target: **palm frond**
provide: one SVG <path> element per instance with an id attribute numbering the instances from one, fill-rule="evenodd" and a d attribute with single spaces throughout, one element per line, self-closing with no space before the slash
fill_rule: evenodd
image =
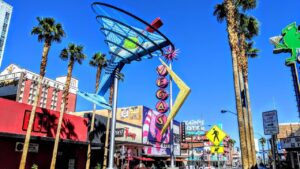
<path id="1" fill-rule="evenodd" d="M 246 42 L 246 43 L 245 47 L 246 46 L 245 50 L 246 50 L 245 52 L 247 56 L 248 57 L 252 58 L 256 58 L 258 57 L 258 53 L 261 51 L 259 49 L 254 47 L 254 42 L 252 41 L 248 41 L 250 42 Z"/>
<path id="2" fill-rule="evenodd" d="M 37 35 L 38 37 L 38 41 L 45 41 L 49 43 L 53 42 L 53 41 L 57 42 L 61 42 L 62 37 L 65 37 L 65 33 L 61 24 L 60 23 L 56 23 L 54 18 L 45 18 L 37 17 L 38 25 L 34 27 L 33 28 L 31 32 L 32 35 Z"/>
<path id="3" fill-rule="evenodd" d="M 60 56 L 61 59 L 64 60 L 73 60 L 78 63 L 81 64 L 82 64 L 82 62 L 86 57 L 86 56 L 83 52 L 84 46 L 80 45 L 77 45 L 73 43 L 69 43 L 67 48 L 65 48 L 61 51 Z"/>
<path id="4" fill-rule="evenodd" d="M 67 48 L 65 48 L 61 51 L 60 56 L 60 58 L 65 61 L 68 60 L 69 56 L 69 52 Z"/>
<path id="5" fill-rule="evenodd" d="M 226 11 L 225 4 L 223 3 L 221 4 L 217 4 L 214 8 L 214 10 L 213 15 L 216 16 L 218 22 L 223 22 L 225 20 L 226 16 Z"/>
<path id="6" fill-rule="evenodd" d="M 257 5 L 257 1 L 255 0 L 237 0 L 236 3 L 237 6 L 242 8 L 243 12 L 244 11 L 256 8 Z"/>

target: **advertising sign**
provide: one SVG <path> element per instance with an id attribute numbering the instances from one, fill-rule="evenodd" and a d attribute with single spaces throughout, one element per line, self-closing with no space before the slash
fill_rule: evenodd
<path id="1" fill-rule="evenodd" d="M 184 121 L 185 127 L 185 134 L 188 135 L 200 135 L 204 134 L 204 121 L 202 120 L 191 120 L 189 121 Z"/>
<path id="2" fill-rule="evenodd" d="M 115 137 L 123 137 L 124 135 L 124 128 L 117 128 L 115 131 Z"/>
<path id="3" fill-rule="evenodd" d="M 116 117 L 117 121 L 119 121 L 131 124 L 138 126 L 142 126 L 142 121 L 143 117 L 142 116 L 143 110 L 143 106 L 130 106 L 132 107 L 128 107 L 118 108 L 117 111 Z M 97 109 L 96 114 L 101 116 L 106 117 L 108 116 L 109 112 L 109 111 L 104 109 L 102 110 L 98 110 Z M 81 112 L 76 112 L 77 115 L 88 113 L 85 111 Z"/>
<path id="4" fill-rule="evenodd" d="M 170 132 L 169 128 L 164 134 L 161 134 L 161 131 L 167 119 L 166 115 L 145 107 L 144 106 L 144 111 L 143 130 L 142 135 L 143 139 L 143 143 L 151 146 L 144 146 L 144 151 L 146 154 L 159 156 L 160 155 L 170 155 Z M 176 155 L 180 155 L 179 132 L 180 134 L 179 127 L 179 123 L 175 121 L 174 122 L 174 127 L 173 125 L 174 133 L 174 154 Z"/>
<path id="5" fill-rule="evenodd" d="M 280 140 L 281 145 L 280 146 L 281 149 L 294 148 L 299 148 L 300 146 L 300 137 L 287 137 L 289 138 L 284 138 Z"/>
<path id="6" fill-rule="evenodd" d="M 118 141 L 122 141 L 138 143 L 142 143 L 142 136 L 141 138 L 142 133 L 142 129 L 137 127 L 132 126 L 118 122 L 116 124 L 116 128 L 119 129 L 120 132 L 122 128 L 124 132 L 123 131 L 123 136 L 116 137 L 117 142 Z M 120 135 L 122 134 L 120 133 L 119 133 Z"/>
<path id="7" fill-rule="evenodd" d="M 180 145 L 180 123 L 176 121 L 174 121 L 173 124 L 173 140 L 174 154 L 176 155 L 180 155 L 181 146 Z"/>
<path id="8" fill-rule="evenodd" d="M 118 108 L 117 111 L 117 120 L 118 120 L 132 124 L 139 125 L 137 126 L 142 126 L 142 106 L 131 106 L 133 107 Z"/>
<path id="9" fill-rule="evenodd" d="M 275 110 L 270 110 L 272 111 L 263 112 L 262 114 L 263 120 L 264 134 L 267 135 L 274 135 L 279 133 L 278 119 L 277 115 L 277 111 Z"/>

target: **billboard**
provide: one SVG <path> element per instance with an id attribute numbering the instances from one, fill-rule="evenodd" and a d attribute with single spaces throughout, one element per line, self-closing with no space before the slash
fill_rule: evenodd
<path id="1" fill-rule="evenodd" d="M 143 116 L 143 106 L 129 106 L 131 107 L 127 107 L 119 108 L 117 109 L 116 120 L 122 122 L 123 122 L 137 126 L 142 126 Z M 102 110 L 97 110 L 96 113 L 98 115 L 106 117 L 108 116 L 109 112 L 109 111 L 104 109 Z M 82 116 L 87 113 L 92 113 L 92 110 L 90 111 L 75 112 L 74 114 L 78 116 Z"/>
<path id="2" fill-rule="evenodd" d="M 116 131 L 119 131 L 115 133 L 117 134 L 115 140 L 120 141 L 129 142 L 138 143 L 142 143 L 142 139 L 141 134 L 142 136 L 142 129 L 138 127 L 133 126 L 126 124 L 122 124 L 124 123 L 117 122 L 116 125 Z"/>
<path id="3" fill-rule="evenodd" d="M 117 121 L 116 124 L 115 136 L 115 140 L 119 141 L 137 143 L 142 143 L 142 128 L 138 126 L 135 126 L 131 124 L 124 123 L 120 121 Z M 90 138 L 92 138 L 92 142 L 95 143 L 104 143 L 105 141 L 105 136 L 107 121 L 107 117 L 100 115 L 96 115 L 95 118 L 95 127 L 94 125 L 95 131 L 90 133 Z M 89 123 L 90 121 L 91 123 L 92 113 L 89 113 L 85 114 L 85 117 L 89 119 Z"/>
<path id="4" fill-rule="evenodd" d="M 142 126 L 142 106 L 130 106 L 132 107 L 118 108 L 117 111 L 117 120 L 128 123 L 140 126 Z"/>
<path id="5" fill-rule="evenodd" d="M 161 136 L 161 131 L 163 126 L 166 122 L 167 116 L 151 109 L 144 107 L 143 112 L 144 116 L 143 121 L 142 142 L 149 145 L 150 146 L 144 146 L 144 153 L 146 154 L 159 156 L 160 155 L 170 155 L 170 129 L 166 129 L 168 130 L 162 135 Z M 179 132 L 179 122 L 174 121 L 174 125 L 173 129 L 174 133 L 174 154 L 176 155 L 180 155 Z"/>
<path id="6" fill-rule="evenodd" d="M 189 121 L 184 121 L 185 127 L 185 132 L 186 136 L 197 135 L 203 135 L 204 133 L 205 128 L 204 127 L 204 120 L 191 120 Z"/>

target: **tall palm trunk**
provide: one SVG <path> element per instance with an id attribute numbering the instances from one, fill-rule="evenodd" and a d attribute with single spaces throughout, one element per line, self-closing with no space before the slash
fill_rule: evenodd
<path id="1" fill-rule="evenodd" d="M 252 115 L 251 111 L 250 98 L 248 84 L 248 58 L 245 51 L 246 51 L 246 45 L 245 47 L 246 41 L 245 34 L 243 33 L 241 34 L 240 35 L 241 51 L 241 55 L 240 56 L 242 60 L 241 65 L 242 77 L 241 77 L 243 80 L 244 95 L 246 103 L 246 110 L 244 113 L 246 125 L 246 134 L 248 142 L 247 141 L 248 147 L 248 153 L 251 161 L 249 163 L 253 168 L 256 164 L 256 155 L 255 148 L 254 137 L 252 121 Z"/>
<path id="2" fill-rule="evenodd" d="M 247 149 L 245 139 L 245 133 L 243 116 L 242 109 L 240 92 L 239 79 L 238 68 L 238 64 L 237 59 L 239 51 L 238 39 L 238 35 L 236 29 L 235 7 L 233 1 L 231 0 L 224 0 L 227 11 L 226 15 L 228 36 L 229 40 L 229 44 L 231 49 L 232 61 L 233 71 L 234 81 L 234 85 L 236 102 L 236 106 L 238 118 L 239 133 L 240 139 L 240 143 L 242 154 L 242 159 L 243 167 L 244 169 L 248 169 L 248 164 Z"/>
<path id="3" fill-rule="evenodd" d="M 107 121 L 106 128 L 106 136 L 105 143 L 104 156 L 103 167 L 101 168 L 106 169 L 107 164 L 108 148 L 109 132 L 110 127 L 110 123 L 111 111 L 108 111 Z M 111 84 L 110 89 L 109 104 L 112 105 L 114 92 L 114 84 Z"/>
<path id="4" fill-rule="evenodd" d="M 69 63 L 68 66 L 68 72 L 66 81 L 66 85 L 63 92 L 63 101 L 60 112 L 58 124 L 56 134 L 55 140 L 52 157 L 50 169 L 55 169 L 57 154 L 59 141 L 60 137 L 60 133 L 63 120 L 63 115 L 65 111 L 66 103 L 67 105 L 67 100 L 69 92 L 70 85 L 72 74 L 72 72 L 74 64 L 74 59 L 71 58 Z"/>
<path id="5" fill-rule="evenodd" d="M 245 139 L 247 149 L 247 153 L 249 161 L 249 166 L 252 166 L 253 161 L 252 156 L 252 151 L 250 135 L 249 122 L 248 115 L 248 111 L 247 107 L 245 90 L 244 85 L 243 70 L 241 69 L 240 68 L 239 73 L 240 89 L 242 100 L 242 106 L 243 116 L 245 127 L 244 125 L 245 130 L 245 134 L 246 140 Z M 242 51 L 241 53 L 243 53 Z"/>
<path id="6" fill-rule="evenodd" d="M 251 136 L 249 116 L 248 108 L 249 108 L 247 101 L 248 99 L 246 94 L 245 83 L 245 76 L 247 73 L 245 69 L 246 65 L 247 65 L 246 50 L 246 45 L 245 47 L 246 41 L 245 35 L 244 33 L 240 33 L 239 36 L 240 40 L 239 44 L 240 44 L 239 66 L 240 84 L 241 92 L 243 99 L 243 104 L 242 102 L 243 110 L 243 115 L 245 123 L 245 127 L 247 150 L 248 155 L 249 159 L 249 167 L 251 168 L 254 164 L 253 154 L 253 150 Z"/>
<path id="7" fill-rule="evenodd" d="M 39 102 L 41 89 L 42 83 L 42 81 L 45 75 L 46 70 L 47 60 L 48 55 L 51 45 L 51 43 L 46 41 L 43 48 L 42 59 L 40 67 L 40 74 L 38 83 L 37 87 L 37 91 L 34 97 L 34 101 L 32 109 L 30 115 L 30 117 L 27 130 L 26 133 L 24 145 L 21 159 L 19 169 L 25 169 L 26 165 L 26 162 L 28 151 L 30 141 L 31 133 L 33 126 L 34 119 L 36 111 L 37 106 Z"/>
<path id="8" fill-rule="evenodd" d="M 249 124 L 250 136 L 252 151 L 253 162 L 254 166 L 257 165 L 256 158 L 255 142 L 254 141 L 254 133 L 252 121 L 252 115 L 250 103 L 250 98 L 248 85 L 248 81 L 246 78 L 244 83 L 245 87 L 247 102 L 248 114 L 249 118 L 248 116 Z"/>
<path id="9" fill-rule="evenodd" d="M 95 93 L 97 92 L 99 85 L 100 77 L 101 75 L 102 65 L 98 65 L 97 67 L 96 80 Z M 87 154 L 86 169 L 90 169 L 90 165 L 91 153 L 91 144 L 92 140 L 90 140 L 88 146 Z M 93 132 L 94 128 L 95 120 L 96 108 L 96 104 L 94 104 L 93 109 L 92 119 L 91 120 L 90 133 Z"/>

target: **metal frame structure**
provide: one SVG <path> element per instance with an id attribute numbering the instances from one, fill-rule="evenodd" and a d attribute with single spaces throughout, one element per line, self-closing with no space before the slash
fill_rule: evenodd
<path id="1" fill-rule="evenodd" d="M 168 50 L 163 49 L 168 47 L 173 51 L 175 51 L 175 47 L 171 41 L 162 33 L 150 24 L 138 17 L 124 10 L 109 4 L 98 2 L 94 2 L 91 6 L 93 11 L 96 15 L 96 19 L 102 26 L 100 29 L 106 38 L 105 43 L 109 46 L 111 58 L 108 62 L 108 65 L 105 69 L 105 73 L 101 80 L 97 93 L 88 93 L 79 91 L 78 94 L 87 100 L 112 111 L 112 124 L 110 138 L 109 161 L 108 169 L 113 169 L 115 146 L 115 137 L 114 132 L 116 124 L 117 99 L 118 95 L 118 74 L 126 64 L 129 64 L 133 61 L 140 61 L 147 55 L 149 60 L 154 56 L 164 56 Z M 123 14 L 152 29 L 155 33 L 140 29 L 129 25 L 119 20 L 108 15 L 102 8 L 102 6 Z M 115 90 L 113 100 L 113 105 L 109 105 L 106 101 L 104 97 L 105 94 L 113 83 L 113 80 Z M 125 41 L 128 41 L 135 46 L 135 49 L 126 48 Z M 135 41 L 131 38 L 135 36 L 138 42 Z M 140 39 L 143 42 L 139 42 Z"/>

